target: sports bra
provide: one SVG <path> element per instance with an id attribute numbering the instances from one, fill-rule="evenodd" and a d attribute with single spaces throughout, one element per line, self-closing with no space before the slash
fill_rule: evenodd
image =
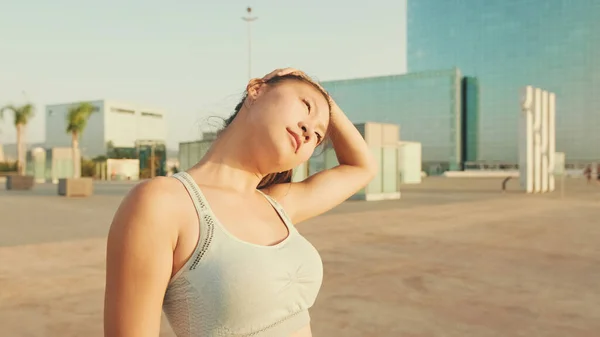
<path id="1" fill-rule="evenodd" d="M 318 252 L 295 228 L 283 209 L 274 199 L 263 193 L 265 197 L 278 213 L 288 229 L 288 237 L 279 243 L 271 246 L 263 246 L 246 242 L 234 236 L 216 218 L 199 187 L 188 173 L 181 172 L 174 175 L 185 187 L 193 202 L 198 215 L 200 227 L 200 237 L 191 257 L 169 282 L 163 302 L 163 311 L 175 333 L 179 337 L 232 336 L 277 337 L 288 336 L 309 324 L 310 320 L 308 310 L 314 303 L 321 286 L 323 274 L 322 261 Z"/>

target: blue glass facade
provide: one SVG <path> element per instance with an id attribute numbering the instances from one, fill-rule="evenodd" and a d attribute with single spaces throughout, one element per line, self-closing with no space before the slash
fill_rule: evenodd
<path id="1" fill-rule="evenodd" d="M 566 152 L 566 161 L 572 163 L 600 160 L 600 19 L 600 0 L 504 0 L 500 1 L 442 0 L 416 0 L 408 2 L 408 71 L 413 72 L 458 67 L 465 75 L 478 77 L 480 92 L 479 134 L 477 159 L 484 161 L 502 161 L 516 164 L 518 157 L 517 146 L 521 88 L 527 85 L 533 85 L 556 93 L 556 151 Z"/>
<path id="2" fill-rule="evenodd" d="M 464 135 L 462 116 L 468 112 L 463 111 L 463 78 L 458 68 L 445 71 L 435 71 L 378 77 L 331 81 L 321 83 L 354 123 L 374 122 L 400 124 L 400 140 L 422 142 L 422 157 L 424 170 L 433 173 L 461 169 L 465 150 L 469 143 L 463 140 Z"/>
<path id="3" fill-rule="evenodd" d="M 468 163 L 477 161 L 478 153 L 479 127 L 479 112 L 480 108 L 479 85 L 478 79 L 474 77 L 464 77 L 462 80 L 462 128 L 463 132 L 462 143 L 463 160 Z"/>

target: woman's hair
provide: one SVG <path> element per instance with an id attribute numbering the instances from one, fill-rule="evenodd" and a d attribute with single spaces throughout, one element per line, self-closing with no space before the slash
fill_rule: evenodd
<path id="1" fill-rule="evenodd" d="M 289 170 L 284 172 L 272 173 L 264 176 L 258 185 L 256 189 L 264 189 L 276 184 L 285 183 L 291 183 L 293 170 Z M 287 75 L 274 77 L 266 81 L 265 84 L 270 85 L 274 85 L 287 80 L 295 80 L 310 84 L 321 92 L 329 104 L 330 101 L 328 93 L 324 91 L 321 87 L 309 79 L 298 75 L 291 74 Z M 248 94 L 246 90 L 242 99 L 236 106 L 232 115 L 226 119 L 225 119 L 223 128 L 218 132 L 219 134 L 225 130 L 234 120 L 237 116 L 246 101 Z"/>

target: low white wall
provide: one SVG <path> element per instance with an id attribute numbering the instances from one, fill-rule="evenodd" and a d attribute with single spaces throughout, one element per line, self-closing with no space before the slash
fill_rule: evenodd
<path id="1" fill-rule="evenodd" d="M 443 174 L 445 177 L 454 178 L 496 178 L 515 177 L 519 177 L 519 171 L 494 171 L 476 170 L 471 171 L 448 171 Z"/>

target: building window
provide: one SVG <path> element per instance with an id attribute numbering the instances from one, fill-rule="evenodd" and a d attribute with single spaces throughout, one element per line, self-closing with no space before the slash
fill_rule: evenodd
<path id="1" fill-rule="evenodd" d="M 142 112 L 141 114 L 142 116 L 146 116 L 154 118 L 161 118 L 163 117 L 162 114 L 150 112 Z"/>
<path id="2" fill-rule="evenodd" d="M 130 114 L 135 114 L 135 111 L 133 110 L 118 108 L 111 108 L 111 112 L 119 113 Z"/>

